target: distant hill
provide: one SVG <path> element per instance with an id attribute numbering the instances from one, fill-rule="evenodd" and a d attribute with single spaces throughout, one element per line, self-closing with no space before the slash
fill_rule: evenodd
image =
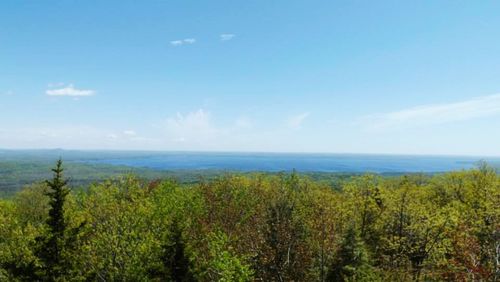
<path id="1" fill-rule="evenodd" d="M 61 157 L 65 161 L 66 175 L 70 178 L 72 187 L 86 187 L 91 183 L 126 174 L 133 174 L 148 180 L 174 178 L 183 183 L 193 183 L 203 179 L 209 179 L 228 173 L 259 173 L 274 174 L 295 169 L 300 173 L 318 181 L 323 181 L 335 188 L 343 180 L 355 175 L 371 172 L 387 176 L 394 175 L 421 173 L 431 174 L 442 171 L 473 167 L 479 158 L 467 157 L 405 156 L 364 155 L 304 154 L 240 153 L 158 152 L 132 151 L 76 151 L 56 149 L 54 150 L 0 150 L 0 196 L 8 196 L 25 186 L 51 177 L 51 169 L 57 159 Z M 489 164 L 500 168 L 500 159 L 488 159 Z"/>

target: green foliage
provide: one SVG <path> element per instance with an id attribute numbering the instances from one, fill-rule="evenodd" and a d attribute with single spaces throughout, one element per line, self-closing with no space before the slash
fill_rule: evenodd
<path id="1" fill-rule="evenodd" d="M 81 189 L 85 190 L 89 185 L 125 175 L 129 174 L 138 175 L 142 179 L 146 181 L 154 181 L 158 179 L 175 179 L 182 184 L 196 184 L 203 180 L 214 180 L 229 173 L 225 170 L 208 169 L 196 170 L 174 170 L 170 171 L 114 165 L 86 163 L 81 160 L 98 160 L 104 157 L 101 155 L 96 155 L 86 152 L 85 155 L 79 154 L 69 159 L 65 159 L 65 175 L 71 179 L 70 186 L 71 184 L 73 192 Z M 51 177 L 50 170 L 52 167 L 54 156 L 52 153 L 47 156 L 33 156 L 23 151 L 20 156 L 9 158 L 0 158 L 0 198 L 12 197 L 26 186 L 35 183 L 42 182 L 46 179 Z M 314 180 L 328 185 L 335 189 L 341 189 L 343 183 L 353 178 L 356 174 L 348 173 L 312 172 L 305 172 L 300 176 L 306 176 Z M 231 175 L 254 175 L 254 172 L 244 172 L 232 171 Z M 110 158 L 117 157 L 123 157 L 124 152 L 115 156 L 111 155 Z M 278 173 L 270 172 L 266 172 L 265 175 L 275 175 Z M 112 153 L 107 152 L 108 155 Z"/>
<path id="2" fill-rule="evenodd" d="M 161 232 L 162 228 L 154 217 L 154 211 L 151 199 L 148 195 L 150 192 L 143 184 L 133 177 L 125 177 L 116 181 L 108 181 L 99 186 L 92 186 L 89 191 L 80 198 L 78 205 L 87 223 L 82 236 L 82 241 L 77 259 L 79 263 L 78 267 L 84 276 L 99 280 L 111 281 L 122 280 L 141 280 L 148 275 L 148 270 L 161 264 L 160 256 L 161 248 Z"/>
<path id="3" fill-rule="evenodd" d="M 68 268 L 68 262 L 63 258 L 63 254 L 66 242 L 65 233 L 67 227 L 64 216 L 64 206 L 66 197 L 69 192 L 67 186 L 67 180 L 63 179 L 63 174 L 62 162 L 60 159 L 53 170 L 54 175 L 52 180 L 45 181 L 48 188 L 46 194 L 49 199 L 49 211 L 46 223 L 48 228 L 46 235 L 37 238 L 40 245 L 35 254 L 39 259 L 41 264 L 41 268 L 38 275 L 41 275 L 42 280 L 54 281 L 59 277 L 63 276 Z"/>
<path id="4" fill-rule="evenodd" d="M 52 179 L 45 182 L 46 186 L 32 186 L 19 194 L 14 198 L 15 207 L 12 218 L 19 218 L 18 226 L 13 226 L 16 233 L 29 233 L 24 238 L 17 236 L 11 239 L 22 242 L 23 250 L 9 245 L 10 254 L 5 256 L 1 264 L 5 271 L 7 277 L 23 281 L 26 280 L 59 281 L 70 275 L 74 265 L 70 257 L 80 228 L 69 229 L 65 219 L 65 208 L 66 198 L 70 191 L 66 186 L 67 182 L 63 177 L 62 161 L 60 159 L 53 170 L 54 175 Z M 23 242 L 22 239 L 29 239 Z M 41 198 L 43 196 L 48 199 Z"/>
<path id="5" fill-rule="evenodd" d="M 347 231 L 345 236 L 342 241 L 331 268 L 328 277 L 328 281 L 374 281 L 378 280 L 370 264 L 370 263 L 367 251 L 354 226 L 350 226 Z"/>
<path id="6" fill-rule="evenodd" d="M 347 177 L 335 183 L 297 174 L 230 174 L 189 184 L 172 180 L 149 181 L 129 175 L 113 178 L 93 184 L 82 190 L 68 192 L 59 166 L 50 182 L 31 185 L 8 199 L 0 200 L 0 281 L 244 281 L 494 281 L 499 279 L 497 261 L 500 224 L 500 178 L 495 170 L 483 165 L 477 169 L 430 176 L 424 175 L 391 176 L 363 175 Z"/>
<path id="7" fill-rule="evenodd" d="M 180 282 L 195 281 L 192 271 L 192 266 L 186 251 L 186 246 L 183 237 L 181 228 L 178 220 L 174 218 L 171 224 L 167 241 L 162 247 L 162 253 L 161 257 L 163 264 L 163 268 L 156 273 L 156 276 L 161 277 L 169 277 L 173 281 Z"/>
<path id="8" fill-rule="evenodd" d="M 283 179 L 287 182 L 280 184 L 280 188 L 272 197 L 267 209 L 266 216 L 266 226 L 264 230 L 265 245 L 268 250 L 265 258 L 267 262 L 262 264 L 267 273 L 267 279 L 279 281 L 300 280 L 305 279 L 307 266 L 310 262 L 310 255 L 305 243 L 306 233 L 305 226 L 300 219 L 297 213 L 296 195 L 299 191 L 300 185 L 297 175 L 293 172 L 289 179 Z"/>
<path id="9" fill-rule="evenodd" d="M 208 235 L 208 244 L 210 259 L 205 275 L 208 280 L 213 281 L 227 282 L 236 281 L 240 282 L 251 281 L 253 273 L 249 266 L 244 263 L 242 258 L 235 254 L 232 248 L 228 244 L 228 239 L 226 235 L 220 232 Z"/>

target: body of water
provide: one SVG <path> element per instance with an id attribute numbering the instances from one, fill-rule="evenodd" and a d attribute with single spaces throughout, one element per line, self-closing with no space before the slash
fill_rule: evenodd
<path id="1" fill-rule="evenodd" d="M 181 169 L 194 170 L 206 169 L 252 171 L 288 171 L 294 169 L 301 171 L 339 172 L 371 172 L 380 173 L 403 172 L 439 172 L 464 169 L 469 169 L 475 166 L 483 158 L 477 157 L 429 156 L 376 155 L 346 154 L 304 154 L 258 153 L 200 153 L 173 152 L 169 153 L 148 153 L 126 154 L 122 156 L 116 154 L 110 157 L 97 158 L 83 162 L 148 168 L 166 170 L 177 170 Z M 485 160 L 497 162 L 497 159 Z"/>

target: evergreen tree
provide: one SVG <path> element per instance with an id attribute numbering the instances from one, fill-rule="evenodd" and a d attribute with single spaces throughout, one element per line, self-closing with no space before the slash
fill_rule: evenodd
<path id="1" fill-rule="evenodd" d="M 190 262 L 185 252 L 185 245 L 182 236 L 182 230 L 179 225 L 178 220 L 174 219 L 170 227 L 170 237 L 169 244 L 164 247 L 163 259 L 164 265 L 172 281 L 179 282 L 195 281 L 195 280 L 190 270 Z"/>
<path id="2" fill-rule="evenodd" d="M 48 233 L 44 236 L 38 238 L 40 245 L 35 253 L 42 264 L 39 275 L 43 281 L 55 281 L 68 271 L 69 262 L 64 259 L 64 249 L 67 241 L 65 237 L 67 226 L 64 217 L 64 205 L 70 189 L 66 187 L 68 181 L 63 178 L 62 160 L 60 159 L 56 162 L 56 167 L 52 169 L 54 175 L 52 180 L 44 181 L 50 190 L 45 194 L 49 197 L 49 216 L 46 223 L 48 227 Z"/>
<path id="3" fill-rule="evenodd" d="M 354 226 L 351 225 L 347 231 L 345 236 L 338 251 L 335 259 L 327 277 L 327 281 L 374 281 L 378 280 L 374 276 L 373 272 L 369 263 L 369 258 L 365 247 Z"/>

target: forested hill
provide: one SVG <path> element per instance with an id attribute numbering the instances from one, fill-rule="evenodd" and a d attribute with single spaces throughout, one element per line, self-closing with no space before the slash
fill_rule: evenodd
<path id="1" fill-rule="evenodd" d="M 335 188 L 339 187 L 340 182 L 353 176 L 371 172 L 384 176 L 422 173 L 431 174 L 454 170 L 468 169 L 476 166 L 481 157 L 368 155 L 338 154 L 237 153 L 179 152 L 117 151 L 83 151 L 61 150 L 0 150 L 0 197 L 9 197 L 26 185 L 41 181 L 50 177 L 50 168 L 56 160 L 62 157 L 65 161 L 66 175 L 74 189 L 86 188 L 89 184 L 125 174 L 133 174 L 145 180 L 150 180 L 174 178 L 181 183 L 193 183 L 203 179 L 209 179 L 229 173 L 234 174 L 251 174 L 257 172 L 269 174 L 289 173 L 295 169 L 304 175 L 329 184 Z M 492 167 L 500 167 L 500 158 L 485 158 Z"/>
<path id="2" fill-rule="evenodd" d="M 151 181 L 157 179 L 168 179 L 173 178 L 182 183 L 193 183 L 198 181 L 202 178 L 210 179 L 218 175 L 224 174 L 224 172 L 212 170 L 208 171 L 187 170 L 169 171 L 163 171 L 144 168 L 136 168 L 116 165 L 92 164 L 73 162 L 66 163 L 66 172 L 71 184 L 74 189 L 86 189 L 90 184 L 111 178 L 131 174 L 135 175 L 142 179 Z M 0 198 L 5 197 L 9 197 L 21 190 L 24 186 L 43 181 L 51 176 L 51 169 L 53 162 L 37 160 L 16 160 L 0 161 Z"/>
<path id="3" fill-rule="evenodd" d="M 76 190 L 86 190 L 91 184 L 101 182 L 107 179 L 116 178 L 125 175 L 133 175 L 145 181 L 172 179 L 176 181 L 180 184 L 192 184 L 230 174 L 233 175 L 242 175 L 261 174 L 276 175 L 286 172 L 246 172 L 208 169 L 200 170 L 158 170 L 146 168 L 138 168 L 119 165 L 94 164 L 74 162 L 65 163 L 66 175 L 69 179 L 69 184 Z M 0 161 L 0 198 L 12 197 L 17 192 L 26 186 L 43 181 L 51 176 L 51 169 L 53 162 L 38 160 L 10 160 L 8 161 Z M 351 173 L 303 172 L 302 175 L 329 185 L 333 188 L 338 188 L 343 181 L 360 174 Z M 385 174 L 388 175 L 401 175 L 399 174 Z"/>
<path id="4" fill-rule="evenodd" d="M 294 174 L 276 174 L 226 175 L 183 186 L 172 180 L 146 181 L 128 175 L 94 184 L 87 190 L 70 192 L 59 167 L 54 170 L 54 177 L 45 183 L 30 186 L 8 199 L 0 200 L 0 281 L 269 281 L 499 281 L 498 263 L 500 236 L 500 175 L 484 164 L 477 169 L 434 175 L 410 175 L 395 177 L 384 177 L 366 174 L 345 179 L 336 190 L 328 184 Z"/>

